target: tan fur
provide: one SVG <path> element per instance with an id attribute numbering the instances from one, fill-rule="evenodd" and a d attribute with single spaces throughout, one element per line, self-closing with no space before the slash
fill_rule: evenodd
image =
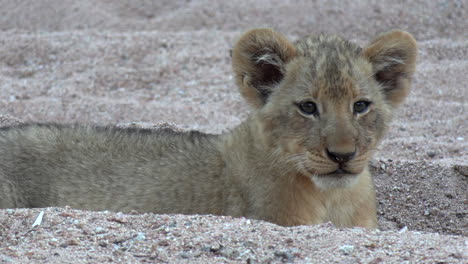
<path id="1" fill-rule="evenodd" d="M 408 93 L 415 67 L 416 43 L 409 33 L 398 31 L 392 31 L 379 36 L 363 49 L 339 37 L 320 35 L 307 37 L 292 43 L 280 34 L 269 29 L 255 29 L 244 34 L 235 45 L 232 54 L 233 69 L 236 82 L 244 98 L 253 108 L 253 113 L 246 121 L 226 134 L 210 135 L 194 132 L 176 132 L 169 129 L 153 130 L 104 128 L 76 125 L 48 125 L 30 124 L 0 129 L 0 208 L 23 207 L 70 206 L 83 209 L 169 213 L 231 215 L 265 220 L 285 226 L 316 224 L 330 221 L 338 226 L 376 227 L 375 195 L 368 167 L 369 159 L 384 135 L 395 108 Z M 304 111 L 303 102 L 308 102 L 308 107 L 316 106 L 316 112 Z M 370 102 L 369 107 L 359 108 L 363 101 Z"/>

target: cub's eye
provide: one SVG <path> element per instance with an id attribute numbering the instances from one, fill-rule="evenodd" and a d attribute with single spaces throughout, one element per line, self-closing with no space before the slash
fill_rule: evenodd
<path id="1" fill-rule="evenodd" d="M 353 110 L 355 114 L 361 114 L 367 111 L 371 103 L 372 102 L 364 101 L 359 101 L 354 103 Z"/>
<path id="2" fill-rule="evenodd" d="M 310 115 L 317 114 L 317 107 L 315 103 L 308 101 L 304 102 L 302 102 L 298 104 L 300 111 L 306 115 Z"/>

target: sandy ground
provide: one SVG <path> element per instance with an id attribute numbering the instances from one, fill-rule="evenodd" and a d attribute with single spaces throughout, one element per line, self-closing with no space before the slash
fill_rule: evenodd
<path id="1" fill-rule="evenodd" d="M 47 208 L 41 226 L 30 227 L 41 209 L 0 210 L 0 261 L 15 263 L 47 262 L 58 263 L 136 262 L 239 263 L 295 262 L 300 263 L 464 263 L 468 262 L 467 190 L 468 164 L 468 30 L 468 3 L 464 1 L 320 1 L 166 1 L 54 0 L 0 1 L 0 125 L 29 121 L 40 122 L 84 123 L 152 126 L 161 122 L 171 122 L 182 128 L 218 133 L 238 125 L 248 115 L 248 108 L 238 94 L 231 76 L 229 50 L 240 33 L 252 27 L 273 27 L 293 39 L 302 35 L 319 32 L 338 33 L 363 45 L 376 34 L 396 27 L 412 32 L 419 44 L 419 61 L 411 95 L 403 106 L 372 164 L 379 203 L 379 230 L 371 232 L 360 229 L 337 229 L 328 224 L 318 226 L 286 228 L 258 221 L 210 216 L 127 215 L 110 212 L 91 212 L 60 208 Z"/>

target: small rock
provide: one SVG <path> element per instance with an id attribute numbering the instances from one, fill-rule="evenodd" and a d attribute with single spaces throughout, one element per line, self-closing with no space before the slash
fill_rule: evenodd
<path id="1" fill-rule="evenodd" d="M 102 227 L 97 227 L 96 226 L 95 231 L 97 234 L 104 233 L 105 231 L 106 230 Z"/>
<path id="2" fill-rule="evenodd" d="M 378 246 L 374 243 L 368 243 L 370 244 L 366 244 L 363 246 L 369 249 L 374 249 Z"/>
<path id="3" fill-rule="evenodd" d="M 457 218 L 458 218 L 462 219 L 466 217 L 466 213 L 462 213 L 464 212 L 460 213 L 457 213 L 455 214 Z"/>
<path id="4" fill-rule="evenodd" d="M 108 220 L 111 221 L 117 222 L 123 224 L 128 222 L 127 218 L 126 217 L 122 212 L 119 212 L 117 213 L 113 216 L 109 217 Z"/>
<path id="5" fill-rule="evenodd" d="M 65 248 L 71 245 L 79 245 L 79 242 L 77 240 L 71 239 L 69 240 L 68 240 L 65 242 L 59 245 L 60 247 Z"/>
<path id="6" fill-rule="evenodd" d="M 97 244 L 100 246 L 106 248 L 108 244 L 106 242 L 102 241 Z"/>
<path id="7" fill-rule="evenodd" d="M 429 210 L 425 210 L 423 214 L 425 216 L 429 216 L 430 215 L 430 211 Z"/>
<path id="8" fill-rule="evenodd" d="M 228 248 L 224 248 L 220 250 L 220 255 L 225 257 L 229 259 L 233 259 L 238 258 L 240 254 L 238 250 Z"/>
<path id="9" fill-rule="evenodd" d="M 168 227 L 173 228 L 177 227 L 177 222 L 176 221 L 172 221 L 172 222 L 168 224 Z"/>
<path id="10" fill-rule="evenodd" d="M 453 253 L 449 254 L 449 256 L 457 259 L 463 259 L 463 257 L 464 257 L 462 253 L 458 252 L 457 253 Z"/>
<path id="11" fill-rule="evenodd" d="M 221 251 L 222 248 L 223 250 L 223 245 L 219 244 L 215 246 L 211 246 L 209 250 L 214 253 L 217 253 Z"/>
<path id="12" fill-rule="evenodd" d="M 51 238 L 48 243 L 49 245 L 53 246 L 57 246 L 58 242 L 58 239 L 54 238 Z"/>
<path id="13" fill-rule="evenodd" d="M 431 158 L 433 158 L 438 154 L 434 151 L 429 151 L 428 153 L 427 151 L 427 156 Z"/>
<path id="14" fill-rule="evenodd" d="M 379 257 L 377 258 L 376 258 L 370 261 L 369 264 L 376 264 L 384 262 L 383 261 L 383 259 Z"/>
<path id="15" fill-rule="evenodd" d="M 250 241 L 245 241 L 241 244 L 245 247 L 251 248 L 255 248 L 259 246 L 255 243 Z"/>
<path id="16" fill-rule="evenodd" d="M 292 253 L 284 251 L 275 251 L 274 253 L 275 257 L 278 257 L 289 262 L 292 262 L 294 259 L 294 255 Z"/>
<path id="17" fill-rule="evenodd" d="M 350 245 L 342 245 L 344 246 L 340 246 L 339 249 L 344 255 L 349 255 L 354 250 L 354 246 Z"/>
<path id="18" fill-rule="evenodd" d="M 163 240 L 159 242 L 158 245 L 161 246 L 165 246 L 163 247 L 168 246 L 169 246 L 169 242 L 167 240 Z"/>
<path id="19" fill-rule="evenodd" d="M 248 264 L 255 264 L 258 263 L 254 260 L 250 258 L 248 258 L 246 262 Z"/>
<path id="20" fill-rule="evenodd" d="M 430 214 L 435 215 L 440 215 L 441 213 L 440 209 L 436 207 L 433 207 L 432 209 L 431 207 Z"/>
<path id="21" fill-rule="evenodd" d="M 181 254 L 180 252 L 180 257 L 184 259 L 189 259 L 191 257 L 190 254 L 186 253 L 187 252 L 182 252 Z"/>
<path id="22" fill-rule="evenodd" d="M 80 244 L 78 240 L 72 239 L 71 239 L 67 241 L 68 245 L 79 245 Z"/>
<path id="23" fill-rule="evenodd" d="M 135 238 L 135 240 L 141 240 L 139 241 L 144 240 L 145 240 L 146 237 L 145 236 L 143 232 L 139 232 Z"/>
<path id="24" fill-rule="evenodd" d="M 463 175 L 467 177 L 468 177 L 468 166 L 458 165 L 454 165 L 453 167 L 455 171 L 456 171 L 462 175 Z"/>

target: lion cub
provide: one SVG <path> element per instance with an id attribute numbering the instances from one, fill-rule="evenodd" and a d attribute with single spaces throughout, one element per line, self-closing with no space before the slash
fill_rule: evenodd
<path id="1" fill-rule="evenodd" d="M 395 109 L 407 95 L 415 68 L 416 42 L 410 34 L 396 30 L 380 35 L 364 48 L 335 36 L 320 35 L 307 37 L 292 43 L 280 34 L 269 29 L 254 29 L 244 34 L 235 45 L 232 54 L 232 64 L 236 82 L 244 99 L 253 107 L 253 113 L 246 121 L 226 134 L 210 135 L 197 132 L 177 132 L 166 129 L 156 130 L 109 128 L 76 125 L 30 124 L 0 129 L 0 208 L 25 207 L 70 206 L 83 209 L 169 213 L 231 215 L 264 220 L 286 226 L 318 224 L 329 221 L 340 227 L 358 226 L 376 228 L 375 194 L 368 168 L 368 161 L 385 132 Z"/>

